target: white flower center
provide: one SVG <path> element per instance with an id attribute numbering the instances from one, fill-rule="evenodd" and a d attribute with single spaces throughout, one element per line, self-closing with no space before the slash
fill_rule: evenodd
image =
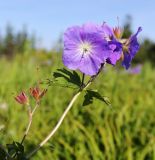
<path id="1" fill-rule="evenodd" d="M 86 54 L 90 54 L 92 50 L 92 45 L 88 42 L 82 42 L 80 45 L 79 43 L 78 50 L 82 55 Z"/>

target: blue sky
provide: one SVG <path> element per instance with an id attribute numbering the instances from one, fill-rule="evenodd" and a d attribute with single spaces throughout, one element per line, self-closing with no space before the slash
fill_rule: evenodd
<path id="1" fill-rule="evenodd" d="M 132 15 L 133 19 L 133 30 L 136 31 L 138 26 L 143 26 L 143 32 L 141 33 L 141 37 L 148 37 L 155 41 L 155 0 L 1 0 L 0 5 L 0 33 L 4 33 L 4 30 L 7 23 L 11 23 L 14 26 L 15 30 L 20 30 L 25 23 L 30 33 L 35 32 L 38 37 L 41 38 L 40 46 L 50 48 L 55 41 L 56 41 L 60 34 L 64 32 L 67 27 L 74 25 L 79 25 L 88 22 L 102 23 L 104 21 L 113 26 L 117 25 L 117 17 L 118 15 L 121 24 L 123 24 L 126 15 L 128 14 Z"/>

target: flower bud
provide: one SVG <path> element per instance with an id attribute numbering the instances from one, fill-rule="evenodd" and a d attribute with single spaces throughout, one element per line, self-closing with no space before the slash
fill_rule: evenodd
<path id="1" fill-rule="evenodd" d="M 28 105 L 29 104 L 29 100 L 26 94 L 24 93 L 26 92 L 21 92 L 20 94 L 15 97 L 15 100 L 19 103 L 24 105 L 27 104 Z"/>
<path id="2" fill-rule="evenodd" d="M 44 96 L 47 91 L 47 89 L 40 90 L 40 88 L 38 87 L 33 87 L 35 88 L 30 88 L 30 93 L 32 97 L 35 97 L 33 98 L 37 101 L 41 101 L 39 100 Z"/>

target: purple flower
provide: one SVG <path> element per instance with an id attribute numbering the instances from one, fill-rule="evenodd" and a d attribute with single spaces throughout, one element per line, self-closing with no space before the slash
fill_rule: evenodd
<path id="1" fill-rule="evenodd" d="M 86 24 L 82 26 L 74 26 L 70 28 L 68 28 L 66 32 L 64 34 L 64 44 L 63 61 L 64 65 L 70 69 L 74 70 L 78 69 L 83 73 L 87 75 L 92 75 L 90 76 L 97 74 L 100 68 L 102 63 L 104 63 L 109 56 L 110 54 L 108 43 L 99 33 L 100 27 L 96 25 L 92 24 Z"/>
<path id="2" fill-rule="evenodd" d="M 113 41 L 109 41 L 108 44 L 111 51 L 111 53 L 109 57 L 108 57 L 106 61 L 108 61 L 106 62 L 112 65 L 115 65 L 117 61 L 121 58 L 122 50 L 122 44 L 119 42 L 115 40 L 111 40 Z"/>
<path id="3" fill-rule="evenodd" d="M 129 69 L 128 72 L 128 73 L 133 74 L 139 74 L 140 73 L 142 69 L 142 64 L 141 66 L 140 64 L 136 66 Z"/>
<path id="4" fill-rule="evenodd" d="M 105 22 L 102 26 L 102 27 L 100 31 L 100 33 L 108 42 L 109 49 L 111 53 L 107 59 L 107 63 L 114 65 L 115 65 L 117 61 L 121 58 L 122 52 L 122 45 L 117 39 L 114 33 L 112 28 L 110 28 Z"/>
<path id="5" fill-rule="evenodd" d="M 104 22 L 99 31 L 103 38 L 107 40 L 108 41 L 110 41 L 114 39 L 114 36 L 112 28 L 110 27 L 105 23 Z"/>
<path id="6" fill-rule="evenodd" d="M 123 45 L 123 59 L 122 66 L 123 66 L 127 69 L 130 67 L 131 63 L 132 60 L 138 51 L 140 47 L 138 42 L 137 39 L 137 35 L 140 34 L 138 33 L 142 31 L 142 29 L 143 28 L 139 27 L 137 32 L 128 39 L 126 41 Z"/>

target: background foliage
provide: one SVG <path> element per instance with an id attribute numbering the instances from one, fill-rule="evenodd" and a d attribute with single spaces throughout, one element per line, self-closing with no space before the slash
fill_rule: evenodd
<path id="1" fill-rule="evenodd" d="M 155 160 L 155 121 L 154 117 L 155 113 L 155 68 L 155 43 L 148 39 L 143 40 L 141 49 L 134 62 L 143 64 L 141 73 L 133 75 L 118 67 L 107 67 L 95 82 L 93 88 L 97 88 L 105 96 L 110 97 L 112 105 L 110 108 L 98 100 L 88 106 L 82 106 L 84 95 L 78 100 L 66 118 L 59 130 L 50 142 L 43 147 L 32 159 L 38 160 L 42 159 L 46 160 L 51 158 L 55 160 L 92 160 L 112 160 L 116 159 L 121 160 Z M 18 34 L 8 29 L 5 36 L 1 36 L 0 45 L 0 52 L 1 56 L 0 61 L 0 133 L 0 144 L 12 143 L 12 141 L 20 141 L 27 125 L 28 121 L 26 109 L 17 104 L 14 99 L 14 95 L 25 89 L 28 93 L 29 88 L 35 84 L 39 80 L 49 78 L 56 69 L 62 67 L 61 57 L 61 53 L 55 53 L 55 51 L 48 51 L 34 48 L 34 41 L 27 37 L 25 32 L 19 33 L 22 37 L 17 44 Z M 32 150 L 47 134 L 54 126 L 74 93 L 70 88 L 66 89 L 56 86 L 48 87 L 48 91 L 34 117 L 33 123 L 28 136 L 25 142 L 26 152 Z M 130 23 L 126 23 L 126 31 L 131 31 L 130 27 Z M 35 102 L 31 100 L 32 105 Z"/>

